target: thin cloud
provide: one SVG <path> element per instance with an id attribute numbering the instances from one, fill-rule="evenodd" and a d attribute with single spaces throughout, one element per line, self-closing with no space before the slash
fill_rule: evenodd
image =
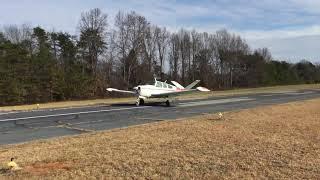
<path id="1" fill-rule="evenodd" d="M 176 31 L 180 28 L 195 29 L 199 31 L 214 32 L 219 29 L 225 28 L 232 32 L 238 33 L 248 40 L 255 47 L 266 44 L 260 42 L 278 39 L 293 39 L 289 42 L 297 41 L 296 37 L 316 36 L 320 34 L 320 1 L 316 0 L 258 0 L 260 1 L 252 0 L 201 0 L 197 1 L 189 0 L 114 0 L 93 0 L 89 1 L 81 0 L 58 0 L 54 1 L 44 0 L 11 0 L 2 2 L 0 8 L 0 25 L 29 23 L 33 25 L 39 25 L 44 27 L 49 30 L 53 29 L 58 30 L 67 31 L 73 34 L 77 33 L 76 29 L 81 12 L 98 7 L 110 16 L 108 20 L 111 27 L 114 23 L 114 17 L 119 10 L 127 12 L 134 11 L 144 16 L 153 24 L 166 27 L 171 30 Z M 290 51 L 283 51 L 289 58 L 290 56 Z M 307 38 L 304 42 L 306 45 L 311 40 Z M 273 48 L 272 51 L 278 53 L 278 49 Z M 301 51 L 301 56 L 308 56 Z"/>

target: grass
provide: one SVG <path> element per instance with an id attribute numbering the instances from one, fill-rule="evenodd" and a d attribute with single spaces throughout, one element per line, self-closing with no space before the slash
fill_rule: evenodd
<path id="1" fill-rule="evenodd" d="M 320 179 L 320 98 L 309 101 L 262 107 L 223 114 L 222 120 L 215 114 L 204 115 L 192 118 L 173 121 L 167 121 L 121 129 L 39 141 L 16 145 L 0 146 L 0 162 L 4 164 L 12 157 L 17 157 L 16 162 L 24 169 L 17 172 L 8 173 L 2 172 L 0 179 L 19 179 L 23 178 L 40 179 L 94 179 L 113 178 L 138 179 L 142 178 L 153 179 L 265 179 Z"/>
<path id="2" fill-rule="evenodd" d="M 238 89 L 229 90 L 221 91 L 214 91 L 203 93 L 204 92 L 199 93 L 195 93 L 187 95 L 179 96 L 178 99 L 202 99 L 210 97 L 214 97 L 234 95 L 250 94 L 259 93 L 275 93 L 307 89 L 320 89 L 320 84 L 305 84 L 301 85 L 294 85 L 282 86 L 262 87 L 258 88 Z M 82 100 L 83 101 L 72 101 L 56 102 L 39 104 L 39 106 L 36 104 L 28 105 L 10 106 L 0 107 L 0 111 L 24 111 L 40 109 L 66 108 L 71 107 L 78 107 L 94 105 L 108 105 L 113 103 L 117 103 L 134 102 L 136 98 L 110 98 L 108 99 Z"/>

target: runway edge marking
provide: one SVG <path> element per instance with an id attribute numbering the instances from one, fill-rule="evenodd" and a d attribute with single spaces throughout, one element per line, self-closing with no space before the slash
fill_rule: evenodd
<path id="1" fill-rule="evenodd" d="M 73 115 L 88 114 L 104 112 L 120 111 L 123 110 L 139 109 L 146 108 L 151 108 L 148 106 L 143 106 L 141 107 L 134 107 L 126 108 L 114 109 L 102 110 L 90 111 L 76 112 L 70 113 L 54 114 L 50 115 L 34 116 L 26 117 L 16 118 L 6 119 L 0 120 L 0 122 L 5 122 L 21 120 L 35 119 L 42 118 L 56 117 L 65 116 Z"/>
<path id="2" fill-rule="evenodd" d="M 179 103 L 179 107 L 187 107 L 198 106 L 205 105 L 220 104 L 236 102 L 245 101 L 256 100 L 255 98 L 243 97 L 239 98 L 235 98 L 221 99 L 213 100 L 201 101 L 195 102 L 183 103 Z"/>

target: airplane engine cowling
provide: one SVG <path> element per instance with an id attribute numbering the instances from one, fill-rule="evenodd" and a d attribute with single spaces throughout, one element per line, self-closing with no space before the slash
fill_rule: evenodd
<path id="1" fill-rule="evenodd" d="M 140 87 L 140 91 L 139 95 L 145 97 L 150 97 L 151 95 L 151 94 L 149 90 L 149 89 L 142 87 Z"/>

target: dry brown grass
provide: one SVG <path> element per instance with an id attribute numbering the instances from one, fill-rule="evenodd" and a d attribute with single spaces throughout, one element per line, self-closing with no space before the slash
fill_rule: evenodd
<path id="1" fill-rule="evenodd" d="M 38 141 L 17 145 L 4 146 L 0 147 L 0 162 L 5 163 L 12 157 L 17 157 L 16 162 L 24 169 L 18 172 L 0 175 L 0 179 L 17 179 L 21 178 L 44 179 L 67 179 L 136 178 L 161 179 L 165 178 L 194 179 L 230 178 L 235 179 L 256 179 L 260 178 L 277 179 L 320 179 L 320 99 L 310 101 L 263 107 L 224 114 L 223 119 L 219 119 L 215 114 L 196 117 L 189 119 L 157 123 L 110 131 L 87 134 L 77 136 Z"/>
<path id="2" fill-rule="evenodd" d="M 187 99 L 204 99 L 210 97 L 226 96 L 235 95 L 249 94 L 260 93 L 275 93 L 293 91 L 297 90 L 310 89 L 320 89 L 320 84 L 305 84 L 301 85 L 295 85 L 281 86 L 263 87 L 259 88 L 237 89 L 221 91 L 215 91 L 215 90 L 206 93 L 202 92 L 179 96 L 178 99 L 186 100 Z M 39 108 L 36 104 L 26 105 L 12 106 L 0 107 L 0 111 L 21 111 L 41 109 L 63 108 L 76 107 L 88 106 L 95 105 L 108 105 L 114 103 L 134 102 L 136 98 L 110 98 L 108 99 L 82 100 L 83 101 L 69 101 L 59 102 L 47 103 L 39 104 Z"/>

